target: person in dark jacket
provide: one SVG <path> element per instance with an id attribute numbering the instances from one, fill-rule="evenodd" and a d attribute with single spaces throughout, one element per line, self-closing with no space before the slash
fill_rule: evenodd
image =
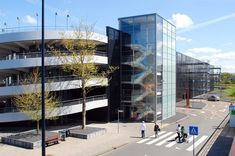
<path id="1" fill-rule="evenodd" d="M 159 125 L 155 123 L 154 127 L 155 137 L 155 139 L 158 135 L 158 131 L 160 131 Z"/>

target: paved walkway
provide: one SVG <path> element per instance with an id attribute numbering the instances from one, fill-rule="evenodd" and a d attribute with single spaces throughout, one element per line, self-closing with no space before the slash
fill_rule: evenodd
<path id="1" fill-rule="evenodd" d="M 129 143 L 134 142 L 140 139 L 140 123 L 119 123 L 119 134 L 118 131 L 118 123 L 103 123 L 101 124 L 90 124 L 89 126 L 93 127 L 106 128 L 107 132 L 106 134 L 93 139 L 87 140 L 80 139 L 69 137 L 63 143 L 61 140 L 59 144 L 50 146 L 46 148 L 46 152 L 48 156 L 79 156 L 94 156 L 101 155 L 105 153 L 120 147 Z M 41 155 L 41 148 L 31 150 L 3 144 L 0 143 L 0 150 L 5 152 L 0 152 L 0 156 L 22 156 L 20 155 L 27 156 L 37 156 Z M 168 119 L 164 122 L 158 124 L 164 127 L 179 120 L 181 120 L 187 116 L 182 113 L 176 113 L 176 115 Z M 146 123 L 147 128 L 146 132 L 146 136 L 149 136 L 153 134 L 153 129 L 154 123 Z M 6 135 L 6 133 L 1 135 Z M 57 131 L 59 130 L 54 130 Z"/>

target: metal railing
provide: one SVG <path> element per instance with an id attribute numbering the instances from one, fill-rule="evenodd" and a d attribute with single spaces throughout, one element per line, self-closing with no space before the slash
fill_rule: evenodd
<path id="1" fill-rule="evenodd" d="M 23 59 L 32 58 L 36 58 L 41 57 L 41 52 L 31 52 L 27 53 L 17 53 L 14 55 L 8 55 L 0 57 L 0 61 L 10 60 Z M 100 51 L 96 51 L 95 50 L 94 55 L 103 56 L 107 56 L 107 52 Z M 53 51 L 48 51 L 45 53 L 45 57 L 56 57 L 54 53 L 53 55 Z M 71 53 L 70 53 L 66 51 L 62 52 L 65 53 L 69 54 L 68 55 L 69 57 Z"/>
<path id="2" fill-rule="evenodd" d="M 76 105 L 78 104 L 82 104 L 83 99 L 81 98 L 78 99 L 66 100 L 59 102 L 59 107 L 68 106 Z M 86 98 L 86 102 L 88 102 L 100 100 L 107 99 L 107 95 L 105 94 L 101 95 L 91 96 Z M 0 108 L 0 113 L 9 113 L 18 112 L 20 111 L 16 108 L 18 107 L 3 107 L 5 108 Z"/>
<path id="3" fill-rule="evenodd" d="M 45 83 L 48 83 L 57 82 L 71 80 L 80 80 L 80 77 L 79 76 L 67 75 L 65 76 L 57 76 L 45 77 Z M 6 84 L 1 84 L 0 87 L 14 86 L 25 85 L 29 85 L 34 83 L 29 80 L 31 79 L 24 79 L 21 81 L 15 80 L 11 80 L 11 82 L 7 84 L 5 83 Z M 38 78 L 38 82 L 42 81 L 41 80 L 41 78 Z"/>
<path id="4" fill-rule="evenodd" d="M 45 83 L 61 82 L 64 81 L 81 80 L 81 77 L 79 76 L 71 75 L 68 75 L 64 76 L 57 76 L 45 77 Z M 38 82 L 41 82 L 41 78 L 39 77 L 37 81 L 38 83 L 31 82 L 33 81 L 30 79 L 15 80 L 11 80 L 11 82 L 7 84 L 6 81 L 5 81 L 1 83 L 0 82 L 0 87 L 15 86 L 28 85 L 37 84 L 41 84 Z M 94 78 L 102 78 L 102 75 L 99 77 L 99 75 L 95 76 L 90 76 L 90 79 Z"/>
<path id="5" fill-rule="evenodd" d="M 12 33 L 19 32 L 25 32 L 36 31 L 41 32 L 41 26 L 29 26 L 13 27 L 8 27 L 6 26 L 1 28 L 0 34 Z M 76 31 L 76 26 L 45 26 L 45 31 Z M 94 28 L 94 32 L 104 35 L 106 35 L 106 32 L 102 30 L 96 29 L 98 28 Z"/>

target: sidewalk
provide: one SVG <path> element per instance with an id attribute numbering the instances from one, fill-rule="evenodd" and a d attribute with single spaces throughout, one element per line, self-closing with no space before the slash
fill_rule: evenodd
<path id="1" fill-rule="evenodd" d="M 46 148 L 47 155 L 54 156 L 65 156 L 63 155 L 70 156 L 98 156 L 113 150 L 129 143 L 134 142 L 140 139 L 140 122 L 136 123 L 119 123 L 119 134 L 118 131 L 118 123 L 92 124 L 88 125 L 92 127 L 106 128 L 107 132 L 106 134 L 93 139 L 87 140 L 79 139 L 70 137 L 66 138 L 65 142 L 60 141 L 60 144 L 50 146 Z M 0 143 L 0 151 L 4 151 L 4 154 L 0 152 L 0 156 L 10 156 L 14 155 L 15 156 L 19 155 L 28 156 L 37 156 L 41 155 L 41 149 L 30 150 L 3 144 Z M 175 116 L 168 119 L 162 123 L 162 128 L 172 123 L 174 123 L 185 118 L 187 115 L 178 112 Z M 146 123 L 147 128 L 146 132 L 146 136 L 153 135 L 153 131 L 154 123 Z"/>
<path id="2" fill-rule="evenodd" d="M 225 127 L 223 129 L 219 136 L 216 140 L 212 147 L 210 149 L 207 155 L 209 156 L 213 156 L 217 155 L 222 156 L 228 156 L 232 145 L 235 134 L 235 128 L 230 128 L 229 123 L 227 123 Z"/>

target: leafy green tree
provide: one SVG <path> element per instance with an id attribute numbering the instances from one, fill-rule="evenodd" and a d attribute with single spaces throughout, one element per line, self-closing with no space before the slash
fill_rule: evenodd
<path id="1" fill-rule="evenodd" d="M 24 94 L 15 95 L 13 99 L 15 105 L 19 111 L 25 114 L 29 117 L 34 121 L 36 121 L 37 127 L 37 134 L 39 134 L 39 123 L 41 119 L 41 105 L 42 101 L 41 100 L 42 96 L 41 95 L 40 74 L 38 70 L 33 70 L 33 71 L 26 79 L 22 81 L 21 85 L 23 85 L 24 89 L 23 88 Z M 52 120 L 56 119 L 55 113 L 53 110 L 58 106 L 58 102 L 55 96 L 51 95 L 49 91 L 45 91 L 45 118 L 48 119 Z"/>
<path id="2" fill-rule="evenodd" d="M 62 67 L 64 71 L 71 71 L 72 75 L 80 77 L 81 82 L 79 86 L 82 90 L 82 129 L 86 129 L 86 97 L 88 92 L 92 89 L 90 85 L 94 82 L 96 83 L 96 87 L 106 86 L 108 83 L 107 77 L 118 68 L 110 66 L 107 70 L 101 70 L 94 62 L 94 58 L 97 47 L 97 43 L 94 39 L 96 35 L 94 31 L 94 25 L 89 25 L 83 22 L 81 22 L 78 27 L 75 27 L 73 34 L 69 37 L 74 39 L 63 39 L 66 38 L 66 34 L 62 34 L 62 38 L 63 40 L 62 43 L 68 52 L 66 53 L 53 49 L 54 53 L 59 59 L 62 63 Z"/>
<path id="3" fill-rule="evenodd" d="M 232 82 L 233 74 L 225 72 L 226 73 L 222 73 L 221 76 L 222 85 L 223 84 L 231 84 Z"/>

